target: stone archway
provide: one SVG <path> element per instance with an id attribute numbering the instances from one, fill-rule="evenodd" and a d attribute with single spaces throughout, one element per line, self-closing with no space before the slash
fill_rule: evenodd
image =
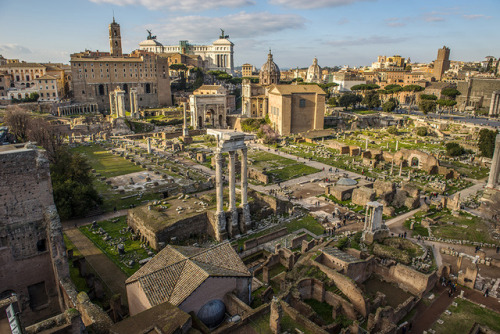
<path id="1" fill-rule="evenodd" d="M 409 159 L 411 159 L 410 162 L 410 166 L 413 167 L 419 167 L 419 161 L 418 157 L 414 156 Z"/>

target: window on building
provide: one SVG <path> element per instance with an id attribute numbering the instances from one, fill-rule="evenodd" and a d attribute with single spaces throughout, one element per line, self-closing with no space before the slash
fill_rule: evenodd
<path id="1" fill-rule="evenodd" d="M 98 87 L 99 95 L 102 96 L 105 94 L 104 89 L 104 85 L 100 84 Z"/>
<path id="2" fill-rule="evenodd" d="M 300 99 L 299 104 L 300 107 L 305 107 L 306 103 L 305 99 Z"/>
<path id="3" fill-rule="evenodd" d="M 44 95 L 43 91 L 42 93 L 41 91 L 40 96 L 43 97 Z"/>
<path id="4" fill-rule="evenodd" d="M 151 87 L 149 83 L 148 82 L 145 86 L 145 91 L 147 94 L 151 93 Z"/>

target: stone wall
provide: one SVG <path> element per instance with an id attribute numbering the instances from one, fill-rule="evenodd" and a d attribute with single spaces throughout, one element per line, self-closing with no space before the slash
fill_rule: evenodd
<path id="1" fill-rule="evenodd" d="M 312 265 L 316 266 L 327 275 L 327 277 L 334 281 L 335 284 L 343 294 L 347 297 L 354 307 L 359 313 L 365 317 L 367 316 L 369 307 L 363 296 L 361 289 L 356 285 L 355 281 L 346 276 L 345 276 L 326 266 L 315 261 L 311 261 Z"/>
<path id="2" fill-rule="evenodd" d="M 244 250 L 247 250 L 256 247 L 260 245 L 288 234 L 287 229 L 285 228 L 281 228 L 281 229 L 250 240 L 245 241 L 244 244 Z"/>
<path id="3" fill-rule="evenodd" d="M 305 317 L 287 303 L 285 301 L 281 301 L 282 309 L 283 307 L 283 312 L 285 313 L 297 323 L 303 326 L 309 331 L 316 334 L 327 334 L 329 333 Z"/>
<path id="4" fill-rule="evenodd" d="M 274 214 L 278 214 L 287 213 L 293 206 L 293 204 L 287 201 L 283 201 L 275 197 L 271 196 L 258 192 L 249 190 L 247 195 L 255 200 L 252 202 L 250 202 L 250 208 L 252 212 L 260 209 L 264 206 L 268 206 L 272 210 Z"/>
<path id="5" fill-rule="evenodd" d="M 0 292 L 9 291 L 16 293 L 22 313 L 21 318 L 25 325 L 30 325 L 48 317 L 63 311 L 58 284 L 59 278 L 69 275 L 60 221 L 53 201 L 51 181 L 49 171 L 49 163 L 45 151 L 39 150 L 29 144 L 25 147 L 12 146 L 3 146 L 0 155 L 0 196 L 2 203 L 0 210 Z"/>
<path id="6" fill-rule="evenodd" d="M 200 213 L 186 218 L 180 219 L 173 223 L 166 224 L 164 228 L 157 231 L 152 230 L 149 226 L 148 217 L 143 215 L 138 210 L 144 211 L 144 208 L 139 208 L 128 211 L 127 224 L 137 233 L 138 231 L 154 250 L 160 250 L 163 246 L 171 241 L 171 238 L 176 238 L 179 240 L 184 240 L 192 237 L 201 235 L 206 233 L 215 238 L 214 226 L 208 216 L 207 212 Z"/>
<path id="7" fill-rule="evenodd" d="M 260 171 L 254 168 L 248 168 L 248 176 L 249 178 L 257 180 L 257 181 L 267 185 L 269 182 L 269 176 L 262 171 Z"/>
<path id="8" fill-rule="evenodd" d="M 396 283 L 404 290 L 418 296 L 422 296 L 431 290 L 435 285 L 438 280 L 436 272 L 429 274 L 424 274 L 402 264 L 398 264 L 388 267 L 379 264 L 374 266 L 374 272 L 382 277 L 387 281 Z"/>

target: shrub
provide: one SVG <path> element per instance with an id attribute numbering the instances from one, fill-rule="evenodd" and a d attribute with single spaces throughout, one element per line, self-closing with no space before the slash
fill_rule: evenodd
<path id="1" fill-rule="evenodd" d="M 452 142 L 450 143 L 446 143 L 446 151 L 448 156 L 459 156 L 464 154 L 465 153 L 465 149 L 460 145 L 458 143 L 454 143 Z"/>
<path id="2" fill-rule="evenodd" d="M 428 135 L 428 131 L 426 127 L 418 127 L 416 132 L 418 136 L 426 136 Z"/>

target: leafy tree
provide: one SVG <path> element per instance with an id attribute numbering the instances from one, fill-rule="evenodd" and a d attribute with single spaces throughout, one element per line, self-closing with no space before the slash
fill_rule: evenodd
<path id="1" fill-rule="evenodd" d="M 427 136 L 428 132 L 428 129 L 425 127 L 418 127 L 417 130 L 417 135 L 422 136 Z"/>
<path id="2" fill-rule="evenodd" d="M 353 108 L 358 103 L 362 101 L 362 99 L 360 96 L 350 93 L 345 93 L 347 94 L 343 94 L 338 100 L 340 106 L 345 108 L 346 111 L 349 106 L 353 106 Z"/>
<path id="3" fill-rule="evenodd" d="M 454 88 L 446 88 L 442 90 L 441 94 L 451 99 L 455 99 L 457 97 L 455 96 L 461 95 L 460 91 Z"/>
<path id="4" fill-rule="evenodd" d="M 433 101 L 437 100 L 437 96 L 430 94 L 421 94 L 420 97 L 421 100 L 433 100 Z"/>
<path id="5" fill-rule="evenodd" d="M 62 219 L 67 219 L 73 217 L 83 216 L 90 209 L 102 203 L 102 199 L 99 196 L 93 185 L 93 178 L 91 172 L 91 168 L 84 156 L 78 153 L 71 153 L 66 147 L 61 147 L 57 153 L 58 159 L 50 166 L 51 172 L 54 200 L 59 213 Z"/>
<path id="6" fill-rule="evenodd" d="M 446 151 L 448 156 L 459 156 L 464 154 L 465 153 L 465 149 L 459 144 L 458 143 L 450 142 L 451 143 L 446 143 Z"/>
<path id="7" fill-rule="evenodd" d="M 434 112 L 436 109 L 436 102 L 431 100 L 422 100 L 419 105 L 419 108 L 424 114 L 428 114 L 430 112 Z"/>
<path id="8" fill-rule="evenodd" d="M 202 86 L 204 82 L 204 73 L 201 67 L 196 67 L 190 70 L 191 73 L 194 74 L 195 79 L 193 85 L 192 84 L 192 89 L 195 90 Z"/>
<path id="9" fill-rule="evenodd" d="M 384 112 L 393 112 L 396 108 L 397 106 L 395 102 L 391 100 L 390 100 L 386 102 L 382 105 L 382 107 Z"/>
<path id="10" fill-rule="evenodd" d="M 371 90 L 367 92 L 361 102 L 369 108 L 371 109 L 374 108 L 378 107 L 382 104 L 381 103 L 378 92 L 373 90 Z"/>
<path id="11" fill-rule="evenodd" d="M 351 87 L 351 91 L 366 91 L 371 90 L 378 89 L 381 87 L 375 84 L 358 84 L 360 85 L 355 85 Z"/>
<path id="12" fill-rule="evenodd" d="M 457 104 L 457 101 L 454 100 L 440 99 L 436 101 L 437 105 L 438 105 L 442 108 L 448 109 L 451 108 Z"/>
<path id="13" fill-rule="evenodd" d="M 171 69 L 175 71 L 186 71 L 188 69 L 186 65 L 181 63 L 177 64 L 172 64 L 168 67 Z"/>
<path id="14" fill-rule="evenodd" d="M 327 101 L 328 105 L 329 105 L 333 107 L 337 105 L 337 98 L 335 97 L 330 97 L 332 98 L 328 99 L 328 103 Z"/>
<path id="15" fill-rule="evenodd" d="M 479 132 L 479 136 L 478 145 L 482 156 L 490 158 L 494 158 L 493 157 L 495 146 L 495 140 L 497 135 L 497 131 L 495 131 L 487 129 L 483 129 Z"/>

